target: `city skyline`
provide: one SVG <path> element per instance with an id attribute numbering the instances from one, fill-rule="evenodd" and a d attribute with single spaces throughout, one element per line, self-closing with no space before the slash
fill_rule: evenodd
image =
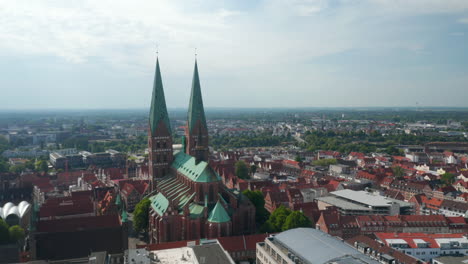
<path id="1" fill-rule="evenodd" d="M 364 1 L 277 1 L 209 1 L 197 2 L 159 1 L 155 2 L 139 1 L 132 5 L 112 1 L 82 1 L 64 4 L 53 1 L 41 1 L 32 4 L 26 1 L 1 1 L 0 40 L 0 67 L 4 77 L 0 78 L 1 95 L 0 109 L 148 109 L 156 58 L 156 44 L 158 46 L 162 77 L 168 103 L 175 108 L 185 108 L 188 102 L 195 48 L 197 49 L 202 90 L 206 108 L 223 108 L 396 107 L 466 107 L 468 96 L 464 91 L 468 85 L 468 54 L 465 47 L 468 40 L 468 2 L 460 0 Z"/>

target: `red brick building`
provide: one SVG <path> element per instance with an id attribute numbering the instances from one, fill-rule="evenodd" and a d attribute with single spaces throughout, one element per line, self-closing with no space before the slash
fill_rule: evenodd
<path id="1" fill-rule="evenodd" d="M 149 235 L 151 243 L 160 243 L 184 240 L 189 240 L 247 234 L 255 232 L 255 207 L 247 198 L 237 191 L 233 191 L 225 187 L 220 176 L 209 164 L 208 132 L 202 99 L 197 63 L 194 71 L 187 122 L 182 150 L 174 153 L 172 147 L 171 129 L 165 101 L 159 64 L 157 60 L 149 122 L 149 165 L 152 182 L 152 189 L 155 194 L 150 199 Z"/>

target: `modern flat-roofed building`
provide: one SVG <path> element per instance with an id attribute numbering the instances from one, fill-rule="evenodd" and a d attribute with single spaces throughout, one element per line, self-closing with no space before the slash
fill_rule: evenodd
<path id="1" fill-rule="evenodd" d="M 274 263 L 283 264 L 307 263 L 322 264 L 330 263 L 343 264 L 377 264 L 379 262 L 370 258 L 347 244 L 319 230 L 308 228 L 295 228 L 266 238 L 264 242 L 257 243 L 256 258 L 256 263 L 263 264 L 270 264 Z"/>
<path id="2" fill-rule="evenodd" d="M 340 213 L 344 215 L 407 215 L 413 213 L 413 207 L 411 203 L 385 197 L 377 193 L 362 191 L 357 191 L 347 189 L 338 191 L 331 192 L 329 196 L 321 197 L 316 198 L 320 210 L 324 210 L 326 207 L 333 206 L 337 207 Z"/>
<path id="3" fill-rule="evenodd" d="M 440 256 L 468 256 L 468 238 L 462 234 L 437 234 L 415 233 L 376 233 L 377 240 L 384 244 L 404 253 L 426 262 L 431 261 L 431 260 Z"/>

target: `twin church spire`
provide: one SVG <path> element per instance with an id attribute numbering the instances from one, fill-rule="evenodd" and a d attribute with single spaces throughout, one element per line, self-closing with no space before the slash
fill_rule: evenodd
<path id="1" fill-rule="evenodd" d="M 173 159 L 172 138 L 172 134 L 166 105 L 162 80 L 159 63 L 159 59 L 157 57 L 150 112 L 149 121 L 149 171 L 153 178 L 162 178 L 169 172 L 171 163 Z M 185 149 L 183 151 L 196 158 L 197 162 L 202 161 L 208 161 L 209 156 L 208 139 L 208 132 L 204 110 L 198 71 L 197 61 L 195 59 L 195 64 L 191 90 L 186 128 L 185 129 Z"/>
<path id="2" fill-rule="evenodd" d="M 160 121 L 164 123 L 170 134 L 171 133 L 170 124 L 168 116 L 166 104 L 162 80 L 159 63 L 159 59 L 157 57 L 156 66 L 154 79 L 150 113 L 150 117 L 149 121 L 151 132 L 155 133 L 157 127 Z"/>

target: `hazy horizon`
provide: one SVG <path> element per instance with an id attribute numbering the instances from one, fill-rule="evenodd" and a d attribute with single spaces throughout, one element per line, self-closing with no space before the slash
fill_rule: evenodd
<path id="1" fill-rule="evenodd" d="M 132 2 L 103 0 L 99 1 L 85 0 L 68 2 L 42 0 L 33 2 L 25 0 L 10 1 L 0 0 L 0 66 L 1 110 L 46 110 L 149 109 L 157 45 L 167 105 L 171 109 L 187 108 L 196 47 L 203 99 L 206 108 L 260 109 L 309 108 L 368 108 L 372 107 L 401 108 L 468 107 L 468 0 L 313 0 L 197 1 L 137 0 Z"/>

